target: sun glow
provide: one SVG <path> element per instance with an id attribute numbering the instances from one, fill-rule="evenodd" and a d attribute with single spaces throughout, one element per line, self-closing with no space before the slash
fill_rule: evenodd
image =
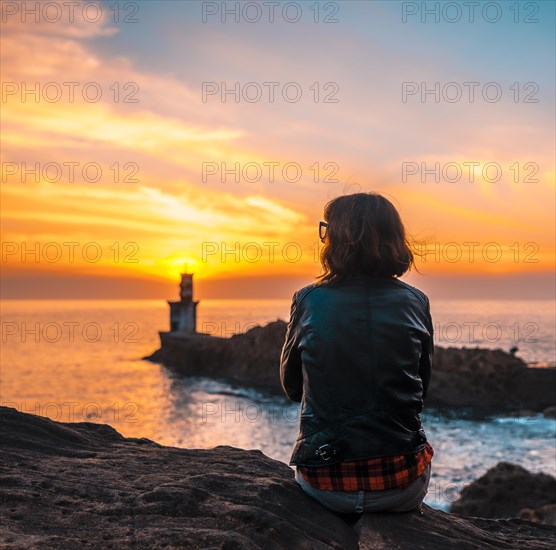
<path id="1" fill-rule="evenodd" d="M 202 269 L 199 262 L 191 256 L 174 256 L 165 258 L 157 261 L 157 265 L 160 269 L 159 270 L 160 275 L 179 281 L 181 273 L 189 273 L 202 274 Z"/>

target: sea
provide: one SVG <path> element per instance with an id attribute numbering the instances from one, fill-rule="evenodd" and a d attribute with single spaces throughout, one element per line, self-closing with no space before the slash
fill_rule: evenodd
<path id="1" fill-rule="evenodd" d="M 169 330 L 168 305 L 163 301 L 54 301 L 8 300 L 1 303 L 2 347 L 0 377 L 0 404 L 60 421 L 108 423 L 127 437 L 145 437 L 164 445 L 203 449 L 221 445 L 261 450 L 271 458 L 288 463 L 298 430 L 299 406 L 279 396 L 269 396 L 249 388 L 233 386 L 223 381 L 199 377 L 178 377 L 164 366 L 141 359 L 159 348 L 158 331 Z M 425 408 L 422 417 L 424 429 L 434 449 L 432 476 L 425 502 L 435 508 L 447 511 L 463 487 L 501 461 L 519 464 L 531 471 L 556 475 L 556 420 L 535 416 L 496 416 L 482 420 L 447 417 Z M 442 346 L 512 349 L 530 365 L 553 369 L 556 362 L 556 305 L 555 301 L 433 300 L 431 306 L 436 344 Z M 224 336 L 247 331 L 253 326 L 289 317 L 290 300 L 203 300 L 198 307 L 198 331 Z"/>

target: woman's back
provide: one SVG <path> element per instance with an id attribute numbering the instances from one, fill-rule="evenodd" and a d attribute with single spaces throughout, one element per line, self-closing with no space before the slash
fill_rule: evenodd
<path id="1" fill-rule="evenodd" d="M 292 464 L 320 464 L 323 460 L 315 452 L 318 447 L 332 439 L 337 450 L 334 460 L 353 459 L 414 452 L 422 448 L 426 440 L 421 431 L 419 416 L 430 377 L 431 359 L 433 351 L 431 322 L 427 297 L 420 291 L 396 279 L 353 274 L 336 284 L 315 284 L 300 290 L 295 296 L 288 335 L 282 356 L 282 379 L 286 393 L 292 397 L 302 395 L 301 406 L 300 439 L 292 455 Z"/>

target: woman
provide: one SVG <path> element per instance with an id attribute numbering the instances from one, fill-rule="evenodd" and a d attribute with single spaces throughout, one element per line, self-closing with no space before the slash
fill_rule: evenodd
<path id="1" fill-rule="evenodd" d="M 337 198 L 325 205 L 325 221 L 318 226 L 323 246 L 321 261 L 324 271 L 317 282 L 296 292 L 293 298 L 290 319 L 280 362 L 281 384 L 290 400 L 301 403 L 299 434 L 290 461 L 296 468 L 295 478 L 303 490 L 329 509 L 342 513 L 360 513 L 368 511 L 407 511 L 419 509 L 428 488 L 433 451 L 422 428 L 420 415 L 430 381 L 433 350 L 433 329 L 428 299 L 425 293 L 397 279 L 415 265 L 400 216 L 391 202 L 376 193 L 358 193 Z"/>

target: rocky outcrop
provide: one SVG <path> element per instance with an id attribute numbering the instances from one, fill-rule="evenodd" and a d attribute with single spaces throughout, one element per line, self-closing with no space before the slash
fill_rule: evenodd
<path id="1" fill-rule="evenodd" d="M 536 523 L 552 525 L 556 526 L 556 504 L 548 504 L 535 509 L 525 508 L 520 511 L 520 518 Z"/>
<path id="2" fill-rule="evenodd" d="M 245 332 L 226 338 L 222 338 L 200 333 L 190 335 L 176 336 L 172 333 L 160 333 L 161 341 L 161 348 L 146 359 L 172 367 L 175 371 L 184 375 L 220 378 L 239 385 L 252 387 L 276 395 L 284 395 L 279 381 L 279 359 L 286 332 L 287 324 L 281 320 L 262 326 L 256 326 Z"/>
<path id="3" fill-rule="evenodd" d="M 494 467 L 490 469 L 481 477 L 463 489 L 457 501 L 452 504 L 451 511 L 464 515 L 491 518 L 521 517 L 535 522 L 556 524 L 556 478 L 543 473 L 532 473 L 520 466 L 505 462 L 500 462 Z"/>
<path id="4" fill-rule="evenodd" d="M 205 450 L 164 447 L 145 439 L 126 439 L 107 425 L 88 423 L 59 423 L 4 407 L 0 411 L 1 462 L 0 545 L 3 549 L 44 548 L 172 549 L 273 550 L 429 549 L 433 550 L 491 548 L 547 550 L 556 546 L 556 528 L 532 523 L 520 519 L 502 520 L 467 518 L 424 507 L 424 512 L 365 514 L 360 517 L 333 514 L 313 500 L 300 489 L 289 466 L 269 458 L 259 451 L 248 451 L 226 446 Z"/>
<path id="5" fill-rule="evenodd" d="M 556 369 L 546 368 L 529 368 L 521 359 L 501 350 L 491 350 L 479 348 L 444 348 L 436 346 L 433 364 L 433 372 L 427 405 L 447 409 L 455 407 L 459 408 L 464 412 L 479 417 L 504 411 L 515 411 L 516 416 L 523 416 L 519 411 L 526 409 L 533 412 L 539 412 L 556 403 Z"/>
<path id="6" fill-rule="evenodd" d="M 555 405 L 556 369 L 544 368 L 529 368 L 521 359 L 503 351 L 477 348 L 444 348 L 436 346 L 433 366 L 434 370 L 426 405 L 462 416 L 479 418 L 500 413 L 524 410 L 535 413 Z M 183 375 L 203 376 L 221 378 L 243 386 L 250 386 L 272 394 L 283 395 L 279 379 L 279 359 L 286 332 L 287 324 L 283 321 L 276 321 L 263 327 L 257 326 L 246 332 L 227 338 L 219 338 L 204 334 L 177 336 L 171 333 L 161 333 L 161 348 L 147 359 L 167 365 Z"/>

